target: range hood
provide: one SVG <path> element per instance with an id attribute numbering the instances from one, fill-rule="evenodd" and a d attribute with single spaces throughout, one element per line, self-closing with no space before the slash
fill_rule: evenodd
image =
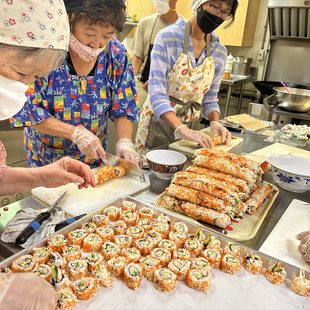
<path id="1" fill-rule="evenodd" d="M 310 40 L 310 0 L 268 0 L 268 13 L 270 33 L 270 40 L 281 39 L 295 39 Z"/>

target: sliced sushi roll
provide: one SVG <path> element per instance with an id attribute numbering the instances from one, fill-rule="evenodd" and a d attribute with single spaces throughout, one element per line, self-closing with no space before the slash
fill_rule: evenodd
<path id="1" fill-rule="evenodd" d="M 64 248 L 63 253 L 64 258 L 68 261 L 67 262 L 77 259 L 79 259 L 81 256 L 81 247 L 78 245 L 68 245 Z"/>
<path id="2" fill-rule="evenodd" d="M 135 245 L 138 250 L 140 251 L 141 255 L 145 256 L 150 254 L 152 249 L 153 249 L 153 243 L 150 239 L 144 238 L 140 238 L 135 241 Z"/>
<path id="3" fill-rule="evenodd" d="M 232 242 L 228 243 L 225 247 L 223 251 L 223 255 L 228 254 L 234 255 L 236 257 L 240 258 L 241 256 L 241 247 Z"/>
<path id="4" fill-rule="evenodd" d="M 119 220 L 120 216 L 120 208 L 119 208 L 115 206 L 108 206 L 108 207 L 104 209 L 102 213 L 108 216 L 110 221 L 115 221 Z"/>
<path id="5" fill-rule="evenodd" d="M 163 213 L 162 213 L 156 218 L 156 222 L 165 222 L 169 224 L 169 226 L 171 222 L 171 218 L 167 215 Z"/>
<path id="6" fill-rule="evenodd" d="M 106 226 L 109 224 L 109 220 L 110 221 L 108 216 L 104 214 L 98 214 L 94 215 L 92 219 L 92 223 L 94 223 L 97 227 Z"/>
<path id="7" fill-rule="evenodd" d="M 41 264 L 45 264 L 47 263 L 49 259 L 50 253 L 49 249 L 46 247 L 42 247 L 38 248 L 34 247 L 32 251 L 32 254 L 34 258 L 37 265 Z"/>
<path id="8" fill-rule="evenodd" d="M 249 253 L 245 256 L 244 261 L 244 266 L 247 271 L 253 274 L 258 274 L 262 273 L 263 265 L 262 259 L 259 256 L 252 253 Z"/>
<path id="9" fill-rule="evenodd" d="M 204 241 L 204 245 L 205 249 L 216 250 L 220 250 L 221 252 L 221 244 L 220 240 L 213 236 L 214 235 L 209 235 L 207 239 Z"/>
<path id="10" fill-rule="evenodd" d="M 67 243 L 67 241 L 64 235 L 60 234 L 59 234 L 52 237 L 47 241 L 48 245 L 48 249 L 52 252 L 62 252 Z"/>
<path id="11" fill-rule="evenodd" d="M 194 234 L 190 235 L 191 240 L 192 239 L 195 239 L 199 241 L 204 242 L 206 239 L 206 237 L 204 233 L 202 232 L 201 227 L 198 227 L 195 232 Z"/>
<path id="12" fill-rule="evenodd" d="M 12 270 L 10 268 L 6 267 L 1 267 L 0 269 L 0 273 L 6 274 L 11 273 L 12 273 Z"/>
<path id="13" fill-rule="evenodd" d="M 130 236 L 135 240 L 142 238 L 144 234 L 144 231 L 142 227 L 137 226 L 133 226 L 128 228 L 127 227 L 126 234 Z"/>
<path id="14" fill-rule="evenodd" d="M 136 203 L 131 201 L 126 200 L 124 201 L 123 201 L 121 205 L 121 209 L 124 211 L 128 210 L 132 211 L 136 211 L 137 207 Z"/>
<path id="15" fill-rule="evenodd" d="M 124 269 L 127 263 L 128 263 L 125 257 L 119 256 L 118 257 L 114 257 L 107 261 L 107 267 L 113 276 L 118 277 L 122 277 L 123 275 Z"/>
<path id="16" fill-rule="evenodd" d="M 145 238 L 150 240 L 153 244 L 155 248 L 156 247 L 162 239 L 161 235 L 156 231 L 154 230 L 149 230 L 151 231 L 147 231 L 144 236 Z"/>
<path id="17" fill-rule="evenodd" d="M 89 300 L 95 294 L 97 290 L 97 286 L 96 281 L 94 278 L 88 277 L 84 277 L 77 280 L 72 283 L 72 289 L 77 298 L 81 300 Z"/>
<path id="18" fill-rule="evenodd" d="M 153 280 L 156 288 L 161 291 L 168 293 L 173 291 L 176 287 L 177 276 L 170 270 L 166 268 L 163 268 L 155 270 L 154 274 L 154 278 Z"/>
<path id="19" fill-rule="evenodd" d="M 141 220 L 143 218 L 152 220 L 154 216 L 154 210 L 150 208 L 144 207 L 139 210 L 139 216 Z"/>
<path id="20" fill-rule="evenodd" d="M 52 277 L 51 282 L 54 287 L 55 287 L 56 291 L 66 288 L 70 288 L 70 280 L 62 269 L 55 265 L 52 265 L 51 268 Z"/>
<path id="21" fill-rule="evenodd" d="M 267 280 L 274 284 L 282 284 L 284 281 L 286 277 L 286 271 L 283 266 L 281 262 L 277 262 L 269 267 L 266 271 L 265 274 L 265 278 L 266 276 Z"/>
<path id="22" fill-rule="evenodd" d="M 65 288 L 60 290 L 59 290 L 57 294 L 58 298 L 57 305 L 58 303 L 58 309 L 61 310 L 72 310 L 77 302 L 77 299 L 75 295 L 70 288 Z"/>
<path id="23" fill-rule="evenodd" d="M 191 256 L 198 256 L 202 253 L 203 247 L 203 243 L 200 241 L 196 239 L 189 239 L 185 241 L 184 248 L 188 250 L 191 254 Z"/>
<path id="24" fill-rule="evenodd" d="M 186 233 L 181 232 L 177 231 L 170 231 L 169 234 L 169 239 L 173 241 L 176 244 L 177 248 L 182 248 L 184 246 L 185 242 L 186 241 L 188 237 Z"/>
<path id="25" fill-rule="evenodd" d="M 151 281 L 153 280 L 154 273 L 157 268 L 159 267 L 160 263 L 161 262 L 157 259 L 149 255 L 145 257 L 142 257 L 140 260 L 143 270 L 143 273 L 146 278 L 147 279 Z"/>
<path id="26" fill-rule="evenodd" d="M 213 269 L 217 269 L 220 268 L 221 258 L 221 251 L 217 249 L 207 249 L 202 252 L 203 257 L 205 257 L 208 261 L 210 265 Z"/>
<path id="27" fill-rule="evenodd" d="M 309 297 L 310 295 L 310 280 L 306 278 L 304 269 L 303 271 L 301 268 L 300 271 L 299 275 L 293 275 L 291 281 L 291 287 L 292 291 L 299 295 Z"/>
<path id="28" fill-rule="evenodd" d="M 90 222 L 86 223 L 82 224 L 81 230 L 82 229 L 86 229 L 84 230 L 88 233 L 95 233 L 96 229 L 97 229 L 97 225 L 93 222 Z"/>
<path id="29" fill-rule="evenodd" d="M 126 285 L 131 289 L 136 289 L 140 286 L 143 276 L 143 270 L 140 264 L 136 263 L 130 263 L 124 267 L 124 274 L 123 279 Z"/>
<path id="30" fill-rule="evenodd" d="M 169 263 L 167 268 L 171 270 L 174 274 L 176 274 L 178 280 L 185 280 L 187 277 L 189 270 L 190 270 L 191 262 L 187 260 L 179 259 L 174 259 L 170 262 Z"/>
<path id="31" fill-rule="evenodd" d="M 130 247 L 132 248 L 126 248 L 122 249 L 121 253 L 121 257 L 122 256 L 126 258 L 128 262 L 139 262 L 141 255 L 140 251 L 136 248 L 134 247 Z"/>
<path id="32" fill-rule="evenodd" d="M 102 254 L 105 260 L 108 260 L 119 255 L 121 250 L 119 246 L 118 246 L 114 243 L 110 241 L 106 241 L 102 246 Z"/>
<path id="33" fill-rule="evenodd" d="M 186 281 L 187 284 L 190 288 L 208 293 L 211 283 L 211 275 L 210 268 L 202 268 L 198 269 L 193 269 L 189 271 Z"/>
<path id="34" fill-rule="evenodd" d="M 107 226 L 101 226 L 103 227 L 98 227 L 96 231 L 96 234 L 99 235 L 103 242 L 108 241 L 114 241 L 114 231 L 111 227 Z"/>
<path id="35" fill-rule="evenodd" d="M 115 234 L 118 235 L 124 235 L 127 228 L 127 224 L 122 220 L 119 220 L 113 223 L 113 229 Z"/>
<path id="36" fill-rule="evenodd" d="M 154 230 L 161 234 L 162 238 L 166 239 L 167 238 L 168 238 L 170 227 L 168 223 L 163 221 L 161 222 L 155 222 L 153 225 L 153 230 Z"/>
<path id="37" fill-rule="evenodd" d="M 220 266 L 221 271 L 232 274 L 240 272 L 241 268 L 241 266 L 240 259 L 237 257 L 231 254 L 224 254 L 222 257 L 221 261 Z"/>
<path id="38" fill-rule="evenodd" d="M 151 256 L 159 260 L 161 266 L 167 266 L 167 265 L 171 260 L 171 255 L 170 251 L 167 250 L 162 248 L 154 248 L 151 252 Z"/>
<path id="39" fill-rule="evenodd" d="M 196 257 L 198 258 L 193 258 L 191 264 L 191 269 L 196 269 L 207 268 L 211 268 L 209 261 L 206 258 L 202 257 Z"/>
<path id="40" fill-rule="evenodd" d="M 173 258 L 176 259 L 189 260 L 189 261 L 191 260 L 191 256 L 190 252 L 186 249 L 182 248 L 180 248 L 176 249 L 173 253 Z"/>
<path id="41" fill-rule="evenodd" d="M 119 235 L 115 236 L 115 244 L 119 246 L 121 249 L 125 248 L 129 248 L 132 244 L 133 239 L 132 238 L 131 236 L 125 235 Z"/>
<path id="42" fill-rule="evenodd" d="M 166 249 L 171 252 L 171 254 L 177 249 L 176 245 L 172 240 L 166 239 L 164 239 L 159 242 L 158 247 Z"/>
<path id="43" fill-rule="evenodd" d="M 33 256 L 31 255 L 24 255 L 17 258 L 12 262 L 11 269 L 14 272 L 30 272 L 34 269 L 35 265 L 35 260 Z"/>
<path id="44" fill-rule="evenodd" d="M 151 230 L 153 226 L 153 224 L 152 220 L 144 218 L 141 218 L 137 223 L 137 225 L 143 228 L 145 232 Z"/>
<path id="45" fill-rule="evenodd" d="M 36 266 L 32 271 L 33 273 L 46 280 L 49 282 L 50 281 L 52 276 L 51 267 L 45 264 L 43 264 Z"/>
<path id="46" fill-rule="evenodd" d="M 68 263 L 67 269 L 70 280 L 77 280 L 83 277 L 87 274 L 88 266 L 87 262 L 85 260 L 81 259 L 77 260 L 74 260 Z"/>
<path id="47" fill-rule="evenodd" d="M 92 275 L 99 284 L 104 287 L 108 288 L 112 286 L 112 282 L 113 280 L 110 273 L 107 268 L 102 262 L 101 264 L 97 265 L 93 271 L 92 269 Z"/>
<path id="48" fill-rule="evenodd" d="M 48 264 L 51 265 L 55 265 L 60 268 L 66 268 L 67 264 L 67 261 L 60 253 L 56 252 L 51 252 L 49 257 L 49 261 Z"/>
<path id="49" fill-rule="evenodd" d="M 68 233 L 67 238 L 69 244 L 72 244 L 81 245 L 84 239 L 88 234 L 85 229 L 77 229 Z"/>
<path id="50" fill-rule="evenodd" d="M 94 233 L 90 233 L 83 241 L 82 246 L 83 251 L 90 252 L 98 251 L 101 250 L 101 249 L 103 242 L 100 236 Z"/>
<path id="51" fill-rule="evenodd" d="M 138 221 L 138 217 L 136 211 L 128 210 L 121 212 L 121 216 L 120 219 L 124 221 L 127 225 L 127 226 L 131 226 L 136 225 L 137 221 Z"/>
<path id="52" fill-rule="evenodd" d="M 90 252 L 92 253 L 88 253 L 84 255 L 83 254 L 83 259 L 87 262 L 88 266 L 88 270 L 91 271 L 95 269 L 97 265 L 101 264 L 102 260 L 103 262 L 103 257 L 102 255 L 95 252 Z"/>
<path id="53" fill-rule="evenodd" d="M 175 222 L 172 227 L 172 230 L 175 231 L 186 234 L 188 233 L 188 226 L 183 222 Z"/>

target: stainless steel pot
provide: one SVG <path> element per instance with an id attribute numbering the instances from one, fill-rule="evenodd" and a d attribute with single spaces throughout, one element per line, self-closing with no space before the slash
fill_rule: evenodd
<path id="1" fill-rule="evenodd" d="M 274 90 L 276 96 L 280 104 L 279 106 L 286 109 L 287 110 L 297 112 L 309 112 L 310 110 L 310 90 L 293 88 L 275 87 Z"/>
<path id="2" fill-rule="evenodd" d="M 253 59 L 251 58 L 247 58 L 240 56 L 236 57 L 235 56 L 233 68 L 232 74 L 233 72 L 233 75 L 240 75 L 244 76 L 249 75 L 250 71 L 250 67 L 252 63 Z"/>

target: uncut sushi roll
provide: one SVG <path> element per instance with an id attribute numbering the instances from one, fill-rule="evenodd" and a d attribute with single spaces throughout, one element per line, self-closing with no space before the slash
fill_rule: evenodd
<path id="1" fill-rule="evenodd" d="M 151 252 L 151 256 L 159 260 L 162 267 L 167 265 L 171 260 L 171 255 L 170 251 L 167 250 L 162 248 L 154 248 Z"/>
<path id="2" fill-rule="evenodd" d="M 172 227 L 172 230 L 175 231 L 185 234 L 189 233 L 188 232 L 188 226 L 183 222 L 175 222 Z"/>
<path id="3" fill-rule="evenodd" d="M 48 249 L 52 252 L 62 252 L 67 243 L 67 241 L 64 235 L 60 234 L 59 234 L 52 237 L 47 241 L 48 245 Z"/>
<path id="4" fill-rule="evenodd" d="M 223 254 L 220 264 L 220 268 L 222 272 L 233 274 L 240 272 L 241 268 L 241 266 L 240 259 L 235 256 L 231 254 Z"/>
<path id="5" fill-rule="evenodd" d="M 221 251 L 221 244 L 220 240 L 213 236 L 214 235 L 209 235 L 207 239 L 204 241 L 204 245 L 205 249 L 213 250 L 217 250 Z"/>
<path id="6" fill-rule="evenodd" d="M 48 262 L 50 254 L 50 252 L 47 247 L 42 247 L 38 248 L 34 247 L 32 251 L 32 254 L 34 258 L 37 265 L 44 264 L 46 264 Z"/>
<path id="7" fill-rule="evenodd" d="M 115 221 L 119 220 L 121 211 L 119 210 L 121 209 L 115 206 L 109 206 L 103 210 L 102 213 L 108 216 L 110 221 Z"/>
<path id="8" fill-rule="evenodd" d="M 191 264 L 191 269 L 196 269 L 207 268 L 211 268 L 210 265 L 209 261 L 206 258 L 202 257 L 196 257 L 198 258 L 193 258 Z"/>
<path id="9" fill-rule="evenodd" d="M 263 265 L 262 259 L 259 256 L 252 253 L 249 253 L 245 256 L 244 261 L 244 268 L 250 273 L 254 274 L 258 274 L 262 273 Z"/>
<path id="10" fill-rule="evenodd" d="M 178 280 L 185 280 L 187 277 L 189 270 L 190 270 L 191 262 L 187 260 L 179 259 L 174 259 L 168 264 L 167 268 L 173 272 L 175 274 L 176 274 Z"/>
<path id="11" fill-rule="evenodd" d="M 174 242 L 176 244 L 177 248 L 182 248 L 184 246 L 185 242 L 187 239 L 188 238 L 187 233 L 182 232 L 178 231 L 170 231 L 168 236 L 170 240 Z"/>
<path id="12" fill-rule="evenodd" d="M 154 230 L 149 230 L 151 231 L 147 231 L 144 236 L 145 238 L 150 240 L 153 244 L 154 247 L 156 247 L 162 239 L 161 234 Z"/>
<path id="13" fill-rule="evenodd" d="M 124 269 L 127 263 L 128 263 L 125 257 L 119 256 L 118 257 L 114 257 L 107 261 L 107 267 L 113 276 L 118 277 L 122 277 L 123 275 Z"/>
<path id="14" fill-rule="evenodd" d="M 141 257 L 141 253 L 140 252 L 137 248 L 133 247 L 129 248 L 126 248 L 122 249 L 121 254 L 121 256 L 125 257 L 128 262 L 134 262 L 132 263 L 139 262 L 139 261 Z"/>
<path id="15" fill-rule="evenodd" d="M 90 233 L 83 241 L 82 246 L 83 251 L 90 252 L 98 251 L 101 249 L 103 241 L 102 240 L 100 236 L 94 233 Z"/>
<path id="16" fill-rule="evenodd" d="M 303 271 L 301 268 L 300 271 L 299 275 L 297 275 L 293 274 L 291 281 L 291 287 L 292 291 L 299 295 L 309 297 L 310 295 L 310 280 L 306 278 L 304 269 Z"/>
<path id="17" fill-rule="evenodd" d="M 282 284 L 284 281 L 286 277 L 286 271 L 283 266 L 281 262 L 277 262 L 269 267 L 266 271 L 265 274 L 265 278 L 266 276 L 267 280 L 274 284 Z"/>
<path id="18" fill-rule="evenodd" d="M 142 257 L 140 260 L 143 270 L 143 273 L 146 278 L 147 279 L 151 281 L 153 280 L 154 273 L 157 268 L 159 267 L 160 263 L 161 262 L 157 259 L 149 255 L 145 257 Z"/>
<path id="19" fill-rule="evenodd" d="M 158 245 L 159 248 L 163 248 L 166 249 L 172 253 L 177 249 L 176 244 L 175 245 L 174 241 L 168 239 L 164 239 L 160 241 Z"/>
<path id="20" fill-rule="evenodd" d="M 72 283 L 72 289 L 77 298 L 81 300 L 89 300 L 95 294 L 97 290 L 97 286 L 96 281 L 94 278 L 88 277 L 84 277 L 77 280 Z"/>
<path id="21" fill-rule="evenodd" d="M 70 288 L 66 288 L 59 290 L 57 293 L 58 301 L 57 299 L 58 309 L 61 310 L 72 310 L 77 302 L 77 299 L 75 295 Z"/>
<path id="22" fill-rule="evenodd" d="M 52 265 L 51 268 L 52 277 L 51 282 L 54 287 L 55 287 L 56 291 L 66 288 L 70 288 L 70 281 L 66 274 L 65 275 L 65 271 L 55 265 Z"/>
<path id="23" fill-rule="evenodd" d="M 118 235 L 124 235 L 127 228 L 127 224 L 122 220 L 119 220 L 113 223 L 113 229 L 115 234 Z"/>
<path id="24" fill-rule="evenodd" d="M 92 223 L 94 223 L 97 227 L 106 226 L 109 224 L 109 220 L 110 221 L 108 216 L 104 214 L 98 214 L 94 215 L 92 219 Z"/>
<path id="25" fill-rule="evenodd" d="M 17 258 L 12 262 L 11 269 L 14 272 L 30 272 L 34 269 L 35 265 L 35 260 L 33 256 L 31 255 L 24 255 Z"/>
<path id="26" fill-rule="evenodd" d="M 163 268 L 155 270 L 154 274 L 154 278 L 153 280 L 156 288 L 161 291 L 168 293 L 173 291 L 176 287 L 177 276 L 170 270 L 166 268 Z"/>
<path id="27" fill-rule="evenodd" d="M 96 234 L 99 235 L 103 242 L 108 241 L 113 241 L 114 239 L 114 231 L 111 227 L 107 226 L 101 226 L 103 227 L 98 227 L 96 231 Z"/>
<path id="28" fill-rule="evenodd" d="M 102 246 L 102 252 L 101 252 L 105 260 L 108 260 L 119 255 L 121 250 L 119 246 L 118 246 L 114 243 L 110 241 L 106 241 Z"/>
<path id="29" fill-rule="evenodd" d="M 68 245 L 64 248 L 63 253 L 64 258 L 68 261 L 67 262 L 77 259 L 79 259 L 81 256 L 81 249 L 79 245 Z"/>
<path id="30" fill-rule="evenodd" d="M 119 235 L 115 236 L 115 244 L 119 246 L 121 249 L 125 248 L 129 248 L 132 244 L 133 239 L 132 238 L 131 236 L 125 235 Z"/>
<path id="31" fill-rule="evenodd" d="M 173 258 L 176 259 L 189 260 L 189 261 L 191 260 L 191 256 L 190 252 L 186 249 L 182 248 L 180 248 L 176 249 L 173 253 Z"/>
<path id="32" fill-rule="evenodd" d="M 32 271 L 33 273 L 46 280 L 49 282 L 50 281 L 52 276 L 51 267 L 45 264 L 43 264 L 36 266 Z"/>
<path id="33" fill-rule="evenodd" d="M 135 240 L 142 238 L 144 234 L 144 231 L 142 227 L 137 226 L 133 226 L 128 228 L 127 227 L 126 234 L 130 236 Z"/>
<path id="34" fill-rule="evenodd" d="M 93 222 L 90 222 L 82 224 L 81 229 L 86 229 L 84 230 L 88 233 L 95 233 L 96 229 L 97 229 L 97 225 Z"/>
<path id="35" fill-rule="evenodd" d="M 139 220 L 137 223 L 138 226 L 143 228 L 143 229 L 145 232 L 151 230 L 153 226 L 153 224 L 152 220 L 144 218 L 140 219 Z"/>
<path id="36" fill-rule="evenodd" d="M 153 230 L 154 230 L 161 234 L 162 238 L 166 239 L 167 238 L 168 238 L 170 227 L 168 223 L 163 221 L 164 222 L 155 222 L 153 225 Z"/>
<path id="37" fill-rule="evenodd" d="M 67 269 L 70 280 L 77 280 L 83 277 L 87 274 L 88 266 L 87 262 L 84 260 L 80 259 L 78 260 L 74 260 L 68 263 Z"/>
<path id="38" fill-rule="evenodd" d="M 83 259 L 87 262 L 88 266 L 88 270 L 91 271 L 95 269 L 97 265 L 101 264 L 102 260 L 103 262 L 103 257 L 102 255 L 95 252 L 90 252 L 92 253 L 85 253 L 87 254 L 83 255 Z"/>
<path id="39" fill-rule="evenodd" d="M 92 276 L 94 277 L 98 284 L 99 284 L 104 287 L 108 288 L 112 286 L 112 282 L 113 280 L 110 273 L 107 268 L 102 262 L 101 264 L 97 265 L 93 271 L 92 269 Z"/>
<path id="40" fill-rule="evenodd" d="M 188 250 L 191 254 L 191 256 L 199 256 L 201 253 L 203 249 L 203 243 L 200 241 L 196 239 L 189 239 L 185 241 L 184 248 Z"/>
<path id="41" fill-rule="evenodd" d="M 67 261 L 60 253 L 56 252 L 51 252 L 49 257 L 49 261 L 48 264 L 51 265 L 55 265 L 60 268 L 65 268 L 67 265 Z"/>
<path id="42" fill-rule="evenodd" d="M 123 279 L 126 285 L 131 289 L 136 289 L 140 286 L 142 279 L 143 270 L 140 264 L 136 263 L 130 263 L 124 267 L 124 274 Z"/>
<path id="43" fill-rule="evenodd" d="M 132 211 L 136 211 L 137 207 L 136 203 L 131 201 L 126 200 L 124 201 L 123 201 L 121 205 L 121 209 L 124 211 L 128 210 Z"/>
<path id="44" fill-rule="evenodd" d="M 84 239 L 88 234 L 85 229 L 77 229 L 68 233 L 67 238 L 69 244 L 81 245 Z"/>
<path id="45" fill-rule="evenodd" d="M 208 248 L 202 252 L 202 256 L 205 257 L 208 261 L 210 265 L 213 269 L 217 269 L 220 268 L 221 258 L 221 250 L 217 249 L 208 249 Z"/>
<path id="46" fill-rule="evenodd" d="M 137 221 L 138 221 L 138 217 L 136 211 L 128 210 L 121 212 L 121 217 L 119 218 L 125 222 L 127 226 L 131 226 L 136 225 Z"/>
<path id="47" fill-rule="evenodd" d="M 139 210 L 139 215 L 140 219 L 143 218 L 152 220 L 154 216 L 154 210 L 150 208 L 144 207 Z"/>
<path id="48" fill-rule="evenodd" d="M 210 268 L 202 268 L 198 269 L 193 269 L 189 271 L 186 281 L 186 283 L 190 288 L 201 291 L 207 293 L 210 287 L 211 283 L 211 275 Z"/>
<path id="49" fill-rule="evenodd" d="M 150 254 L 152 249 L 153 249 L 153 245 L 152 241 L 146 238 L 140 238 L 135 241 L 135 245 L 138 250 L 140 251 L 141 255 L 143 255 L 145 256 Z"/>

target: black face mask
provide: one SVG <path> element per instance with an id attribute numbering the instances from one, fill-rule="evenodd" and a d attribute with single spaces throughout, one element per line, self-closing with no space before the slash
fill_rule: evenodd
<path id="1" fill-rule="evenodd" d="M 202 9 L 197 12 L 197 23 L 200 29 L 206 34 L 208 34 L 212 32 L 221 25 L 224 21 L 223 19 L 212 14 L 205 10 Z"/>

